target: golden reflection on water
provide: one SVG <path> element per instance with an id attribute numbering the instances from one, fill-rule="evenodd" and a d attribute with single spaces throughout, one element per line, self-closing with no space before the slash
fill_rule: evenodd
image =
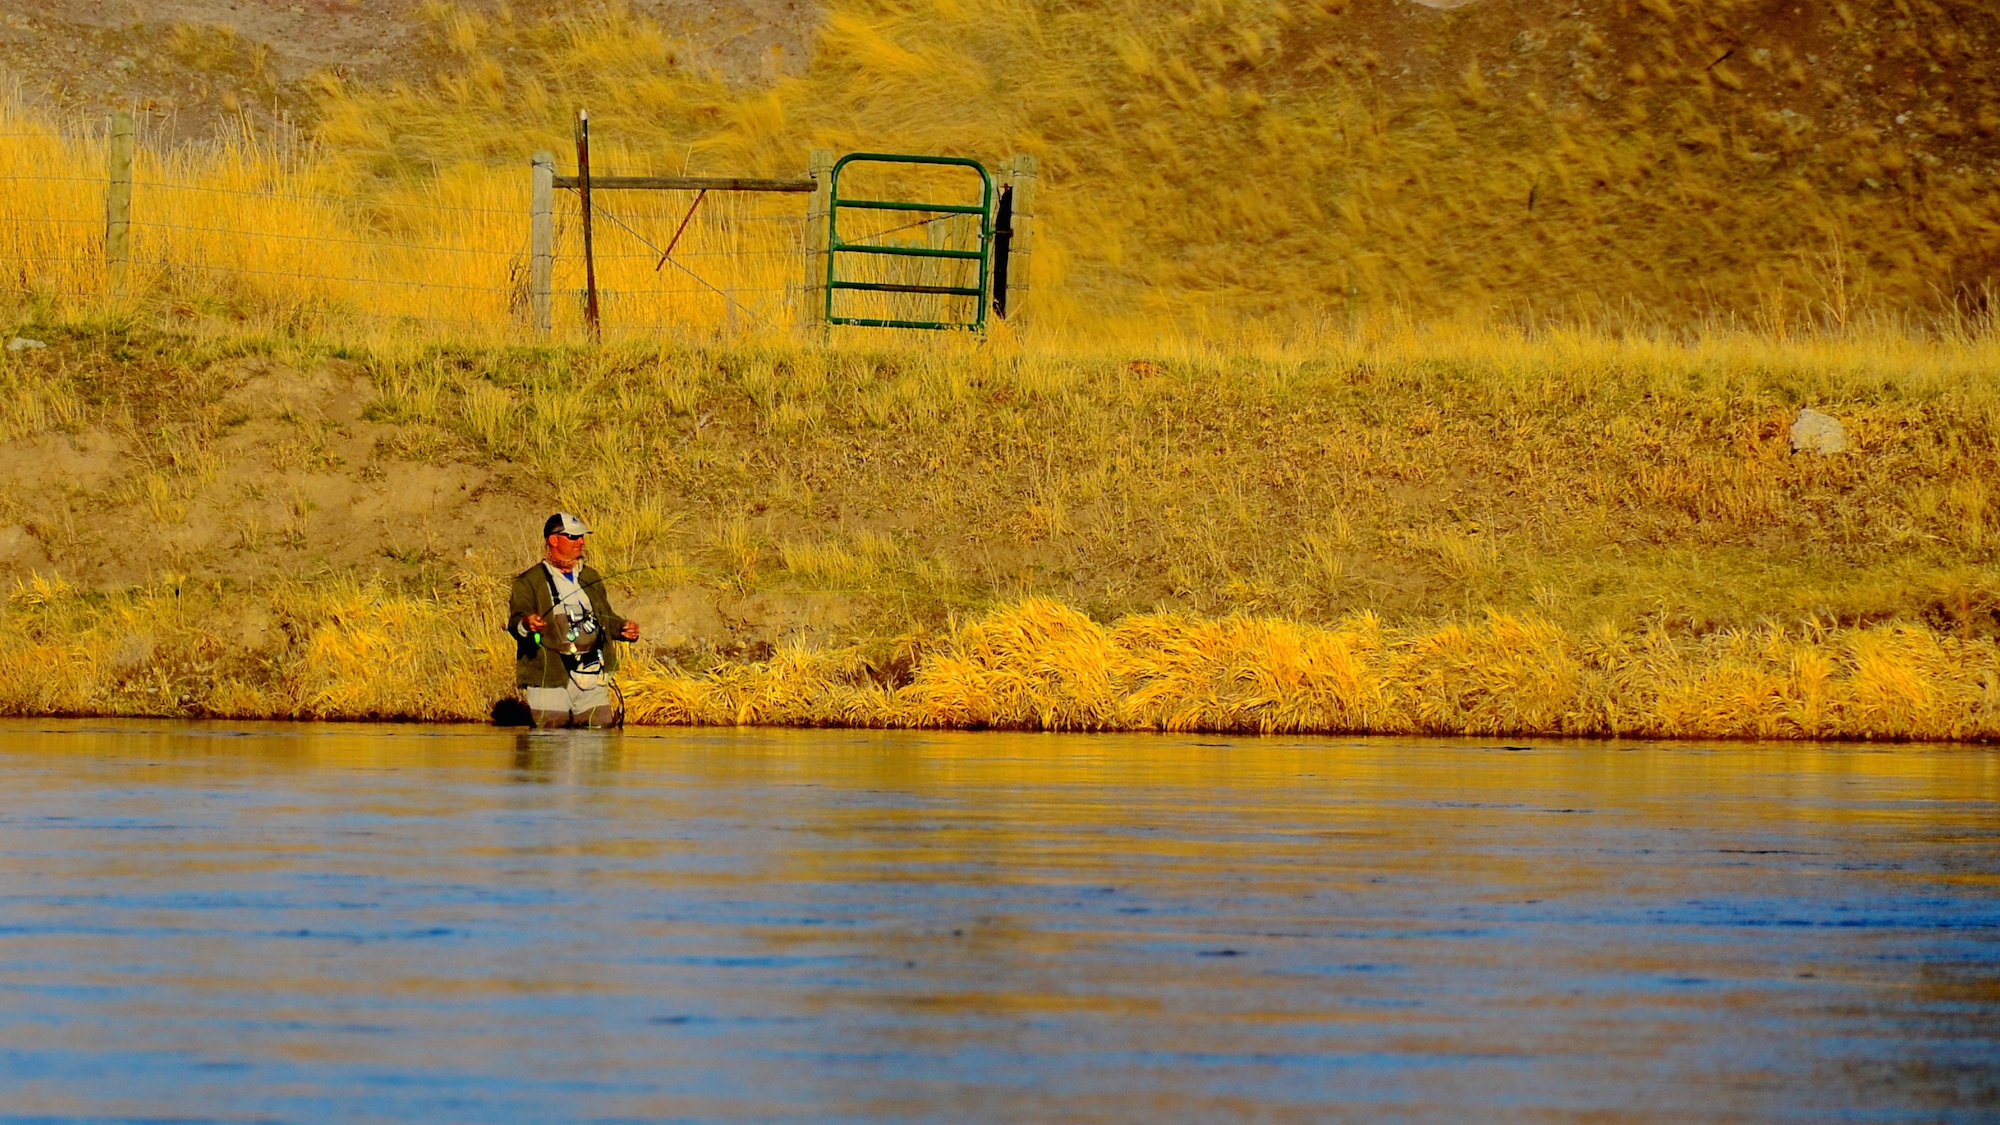
<path id="1" fill-rule="evenodd" d="M 1988 747 L 1920 744 L 1696 743 L 1548 740 L 1519 744 L 1463 739 L 1370 738 L 1366 740 L 967 732 L 629 730 L 535 733 L 402 725 L 253 723 L 156 725 L 140 721 L 15 721 L 3 729 L 11 754 L 99 755 L 137 780 L 164 762 L 199 762 L 209 774 L 297 769 L 512 769 L 532 781 L 603 781 L 622 773 L 674 766 L 717 779 L 775 781 L 803 778 L 862 785 L 953 786 L 968 784 L 1294 788 L 1301 778 L 1351 784 L 1395 783 L 1498 788 L 1578 784 L 1619 796 L 1736 793 L 1780 781 L 1783 797 L 1851 779 L 1933 786 L 1930 799 L 1990 799 L 2000 781 L 2000 755 Z M 1490 763 L 1470 771 L 1460 757 L 1438 758 L 1438 750 L 1484 752 Z"/>
<path id="2" fill-rule="evenodd" d="M 531 735 L 471 728 L 83 723 L 0 724 L 0 859 L 16 890 L 0 902 L 0 984 L 30 1022 L 0 1022 L 0 1089 L 12 1060 L 36 1059 L 19 1104 L 37 1113 L 173 1108 L 191 1072 L 159 1065 L 129 1091 L 72 1089 L 64 1077 L 174 1051 L 241 1069 L 199 1108 L 329 1119 L 432 1116 L 414 1092 L 436 1086 L 484 1121 L 580 1114 L 733 1118 L 1015 1120 L 1322 1120 L 1343 1115 L 1500 1120 L 1818 1119 L 1831 1106 L 1930 1120 L 1999 1100 L 2000 1002 L 2000 753 L 1972 747 L 1499 743 L 816 731 L 641 731 Z"/>

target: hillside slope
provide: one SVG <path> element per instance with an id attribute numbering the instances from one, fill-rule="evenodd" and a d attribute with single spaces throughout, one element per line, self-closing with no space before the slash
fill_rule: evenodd
<path id="1" fill-rule="evenodd" d="M 397 89 L 340 85 L 320 100 L 320 133 L 353 169 L 393 180 L 464 162 L 516 169 L 534 147 L 564 151 L 572 111 L 583 105 L 635 170 L 798 171 L 810 146 L 967 154 L 995 162 L 1018 150 L 1042 156 L 1050 308 L 1075 322 L 1250 313 L 1342 318 L 1394 309 L 1426 314 L 1561 314 L 1652 325 L 1723 313 L 1785 329 L 1807 322 L 1845 325 L 1868 307 L 1913 313 L 1983 308 L 2000 250 L 2000 15 L 1989 4 L 1764 0 L 1486 0 L 1447 12 L 1394 0 L 1194 0 L 1168 5 L 1118 0 L 932 2 L 905 6 L 846 0 L 831 6 L 809 70 L 747 91 L 688 66 L 683 41 L 621 9 L 551 22 L 451 13 L 436 30 L 455 57 L 435 81 Z"/>
<path id="2" fill-rule="evenodd" d="M 138 110 L 155 139 L 187 141 L 237 134 L 245 122 L 261 131 L 310 125 L 321 75 L 383 85 L 420 78 L 444 63 L 450 52 L 433 33 L 435 9 L 423 0 L 312 0 L 302 3 L 225 0 L 151 0 L 143 5 L 107 5 L 96 0 L 11 0 L 0 16 L 0 91 L 13 83 L 34 107 L 62 116 L 96 116 L 120 105 Z M 634 11 L 676 30 L 703 65 L 743 83 L 803 69 L 821 16 L 813 0 L 636 0 Z M 575 5 L 542 0 L 466 0 L 462 8 L 473 13 L 544 19 L 576 11 Z"/>
<path id="3" fill-rule="evenodd" d="M 1250 315 L 1286 323 L 1391 315 L 1565 318 L 1653 328 L 1718 317 L 1778 329 L 1851 326 L 1869 313 L 1984 317 L 2000 248 L 2000 11 L 1974 0 L 1485 0 L 1446 10 L 1400 0 L 928 0 L 913 4 L 839 0 L 819 9 L 790 0 L 578 6 L 330 3 L 240 13 L 189 0 L 130 26 L 73 0 L 32 0 L 0 35 L 0 65 L 71 106 L 143 98 L 157 144 L 211 119 L 296 120 L 321 141 L 323 190 L 367 196 L 436 183 L 471 200 L 512 192 L 535 148 L 567 153 L 574 111 L 591 109 L 606 171 L 798 174 L 811 147 L 967 154 L 994 164 L 1019 151 L 1044 160 L 1042 302 L 1049 325 L 1202 331 Z"/>

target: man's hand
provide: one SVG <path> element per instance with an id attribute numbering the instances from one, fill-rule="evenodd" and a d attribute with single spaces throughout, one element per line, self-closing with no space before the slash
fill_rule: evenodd
<path id="1" fill-rule="evenodd" d="M 546 620 L 540 615 L 532 612 L 525 615 L 523 622 L 531 634 L 541 632 L 546 626 Z"/>
<path id="2" fill-rule="evenodd" d="M 638 622 L 628 619 L 624 623 L 620 633 L 620 639 L 629 642 L 638 641 L 640 634 L 640 628 Z"/>

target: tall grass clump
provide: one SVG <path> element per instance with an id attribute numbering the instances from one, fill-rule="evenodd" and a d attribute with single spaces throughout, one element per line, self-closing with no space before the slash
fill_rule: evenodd
<path id="1" fill-rule="evenodd" d="M 924 647 L 903 685 L 885 684 L 861 654 L 789 650 L 765 663 L 693 674 L 650 668 L 629 677 L 634 718 L 643 722 L 981 728 L 1074 731 L 1127 730 L 1239 732 L 1988 740 L 2000 735 L 2000 644 L 1943 639 L 1921 628 L 1885 627 L 1833 632 L 1766 627 L 1686 639 L 1662 633 L 1574 635 L 1544 620 L 1496 615 L 1465 625 L 1396 629 L 1367 614 L 1322 627 L 1273 618 L 1140 615 L 1103 626 L 1057 603 L 1028 601 L 964 623 Z"/>
<path id="2" fill-rule="evenodd" d="M 1543 619 L 1492 614 L 1463 625 L 1392 627 L 1366 613 L 1322 626 L 1275 618 L 1140 614 L 1103 625 L 1057 603 L 1032 599 L 893 643 L 826 648 L 790 643 L 764 660 L 727 661 L 697 672 L 642 656 L 620 679 L 632 723 L 988 729 L 1931 740 L 1990 740 L 2000 736 L 2000 643 L 1962 640 L 1907 624 L 1833 630 L 1768 626 L 1689 637 L 1663 631 L 1574 633 Z M 277 588 L 254 600 L 169 582 L 115 596 L 86 596 L 44 579 L 18 584 L 1 616 L 22 642 L 0 658 L 0 713 L 479 720 L 507 690 L 510 649 L 497 629 L 496 582 L 468 578 L 458 590 L 424 599 L 364 585 Z"/>
<path id="3" fill-rule="evenodd" d="M 496 581 L 466 574 L 444 589 L 420 597 L 365 581 L 281 582 L 248 593 L 170 573 L 143 587 L 97 594 L 37 576 L 16 582 L 1 613 L 22 643 L 0 663 L 0 713 L 100 715 L 204 715 L 253 718 L 466 720 L 485 716 L 493 699 L 508 687 L 512 649 L 501 632 Z"/>

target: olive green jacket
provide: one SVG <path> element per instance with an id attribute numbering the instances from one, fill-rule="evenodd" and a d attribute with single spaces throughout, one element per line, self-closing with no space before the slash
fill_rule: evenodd
<path id="1" fill-rule="evenodd" d="M 532 635 L 526 636 L 525 618 L 532 612 L 546 620 L 553 612 L 553 600 L 543 563 L 538 562 L 514 578 L 510 598 L 510 612 L 507 629 L 517 644 L 516 683 L 520 687 L 558 688 L 568 685 L 568 670 L 560 655 L 539 644 Z M 593 568 L 583 565 L 577 577 L 592 605 L 593 611 L 604 631 L 602 661 L 605 672 L 617 671 L 619 650 L 614 644 L 625 625 L 625 619 L 611 611 L 602 579 Z"/>

